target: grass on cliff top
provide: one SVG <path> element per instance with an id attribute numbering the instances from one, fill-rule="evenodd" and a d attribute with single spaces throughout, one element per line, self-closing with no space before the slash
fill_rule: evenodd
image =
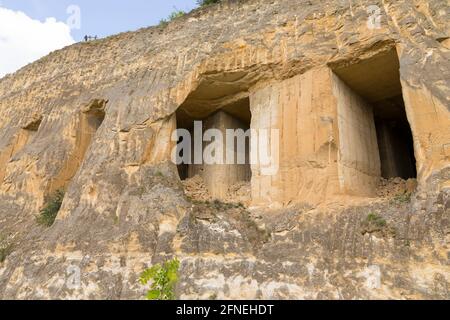
<path id="1" fill-rule="evenodd" d="M 181 10 L 176 10 L 172 12 L 167 19 L 164 19 L 160 20 L 159 25 L 162 26 L 166 25 L 171 21 L 177 18 L 184 16 L 187 13 Z"/>
<path id="2" fill-rule="evenodd" d="M 63 190 L 59 190 L 52 194 L 48 199 L 44 208 L 41 210 L 37 219 L 38 224 L 42 225 L 46 227 L 51 227 L 53 224 L 61 207 L 65 194 Z"/>
<path id="3" fill-rule="evenodd" d="M 174 20 L 187 14 L 185 11 L 181 10 L 175 8 L 173 12 L 165 19 L 161 19 L 159 23 L 160 26 L 164 26 L 168 24 L 170 22 Z M 197 0 L 197 2 L 198 6 L 202 7 L 207 6 L 213 4 L 219 3 L 222 1 L 220 0 Z"/>

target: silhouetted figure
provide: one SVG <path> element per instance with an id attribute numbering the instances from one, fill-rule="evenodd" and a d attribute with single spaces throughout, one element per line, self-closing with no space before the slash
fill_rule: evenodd
<path id="1" fill-rule="evenodd" d="M 91 36 L 85 35 L 84 38 L 85 42 L 91 41 L 93 40 L 97 40 L 98 38 L 98 36 L 97 35 L 93 36 Z"/>

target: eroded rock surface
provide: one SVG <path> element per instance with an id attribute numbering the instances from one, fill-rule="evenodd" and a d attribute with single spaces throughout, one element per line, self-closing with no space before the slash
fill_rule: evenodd
<path id="1" fill-rule="evenodd" d="M 9 239 L 0 262 L 0 299 L 25 299 L 142 299 L 146 289 L 139 284 L 139 274 L 148 266 L 177 256 L 181 262 L 178 298 L 375 299 L 379 298 L 450 299 L 450 96 L 449 5 L 443 0 L 395 0 L 329 1 L 253 0 L 231 1 L 197 10 L 163 27 L 153 27 L 90 42 L 76 44 L 56 52 L 0 80 L 0 239 Z M 181 107 L 197 117 L 229 105 L 238 106 L 249 98 L 254 125 L 284 124 L 280 174 L 270 182 L 252 173 L 252 206 L 242 201 L 192 201 L 185 194 L 176 166 L 170 162 L 172 132 L 177 126 L 176 111 Z M 339 71 L 352 82 L 353 69 L 344 68 L 385 54 L 398 53 L 401 90 L 414 142 L 418 186 L 410 196 L 386 194 L 377 199 L 376 189 L 381 169 L 375 146 L 365 143 L 377 139 L 367 112 L 352 118 L 352 109 L 366 104 L 354 98 L 336 78 Z M 45 228 L 35 222 L 47 196 L 59 188 L 66 190 L 63 205 L 52 228 Z M 369 6 L 380 8 L 380 28 L 368 28 Z M 344 134 L 364 122 L 360 135 Z M 265 119 L 266 111 L 276 111 L 277 118 Z M 374 153 L 370 157 L 362 153 L 365 149 Z"/>

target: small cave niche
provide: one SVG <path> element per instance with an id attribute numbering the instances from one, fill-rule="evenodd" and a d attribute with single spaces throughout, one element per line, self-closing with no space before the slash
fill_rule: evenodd
<path id="1" fill-rule="evenodd" d="M 35 114 L 24 123 L 17 132 L 11 139 L 4 149 L 0 150 L 0 183 L 2 183 L 5 177 L 8 163 L 16 160 L 16 156 L 29 144 L 37 133 L 39 129 L 42 122 L 42 116 Z"/>
<path id="2" fill-rule="evenodd" d="M 83 162 L 94 137 L 96 133 L 102 124 L 105 118 L 105 111 L 108 101 L 101 99 L 94 99 L 84 106 L 79 113 L 79 119 L 77 127 L 74 127 L 76 139 L 75 139 L 72 151 L 66 156 L 62 169 L 52 180 L 47 191 L 47 194 L 51 194 L 58 190 L 66 190 L 70 182 L 77 173 Z"/>
<path id="3" fill-rule="evenodd" d="M 17 136 L 16 142 L 12 153 L 12 157 L 13 157 L 28 144 L 29 144 L 36 135 L 41 125 L 43 119 L 42 115 L 38 115 L 34 114 L 22 127 Z"/>
<path id="4" fill-rule="evenodd" d="M 82 123 L 82 127 L 85 126 L 90 129 L 90 133 L 95 133 L 104 121 L 105 115 L 105 109 L 108 102 L 107 100 L 98 99 L 94 99 L 86 106 L 82 110 L 82 117 L 81 121 Z M 83 130 L 84 128 L 80 129 Z"/>
<path id="5" fill-rule="evenodd" d="M 191 184 L 202 184 L 199 189 L 204 188 L 212 199 L 229 200 L 231 189 L 241 185 L 250 184 L 251 177 L 250 156 L 250 138 L 249 133 L 251 117 L 250 102 L 247 92 L 229 92 L 229 87 L 225 86 L 219 90 L 207 85 L 201 87 L 188 97 L 176 112 L 177 129 L 182 129 L 189 133 L 189 141 L 183 141 L 183 137 L 180 137 L 177 146 L 177 152 L 179 156 L 190 160 L 177 165 L 180 179 L 185 182 L 189 180 L 191 188 L 198 188 Z M 216 155 L 214 151 L 210 154 L 220 162 L 208 163 L 202 154 L 216 142 L 216 136 L 208 138 L 205 134 L 213 128 L 216 133 L 220 133 L 222 150 Z M 237 145 L 244 143 L 246 147 L 238 149 Z M 231 131 L 237 135 L 231 136 Z M 191 148 L 187 150 L 189 143 Z M 193 154 L 197 151 L 197 157 Z"/>
<path id="6" fill-rule="evenodd" d="M 77 139 L 74 152 L 75 158 L 79 159 L 79 162 L 77 168 L 80 166 L 91 143 L 93 138 L 105 119 L 105 110 L 108 100 L 94 99 L 85 107 L 81 110 L 80 117 L 79 127 L 77 129 L 76 135 Z"/>
<path id="7" fill-rule="evenodd" d="M 21 128 L 24 130 L 32 132 L 37 132 L 42 122 L 42 116 L 40 115 L 35 115 Z"/>
<path id="8" fill-rule="evenodd" d="M 417 174 L 412 132 L 407 117 L 400 78 L 400 66 L 397 51 L 393 48 L 358 63 L 341 66 L 331 67 L 333 71 L 345 84 L 349 89 L 347 96 L 347 104 L 351 104 L 345 116 L 354 122 L 347 127 L 365 126 L 363 128 L 347 130 L 355 131 L 355 135 L 364 136 L 363 142 L 374 145 L 378 152 L 381 169 L 380 176 L 387 179 L 399 177 L 403 179 L 416 178 Z M 367 124 L 358 123 L 357 119 L 362 119 L 361 113 L 372 113 Z M 361 155 L 351 155 L 355 159 L 361 159 Z M 373 129 L 376 133 L 372 135 L 369 131 Z M 348 149 L 361 150 L 357 147 Z M 355 101 L 364 101 L 356 104 Z M 376 138 L 376 143 L 371 140 Z M 352 143 L 350 139 L 347 143 Z M 366 138 L 370 136 L 375 138 Z"/>

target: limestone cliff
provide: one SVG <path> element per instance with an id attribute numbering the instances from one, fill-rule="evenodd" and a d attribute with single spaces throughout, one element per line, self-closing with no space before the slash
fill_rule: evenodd
<path id="1" fill-rule="evenodd" d="M 288 298 L 295 299 L 450 298 L 450 33 L 448 1 L 436 0 L 297 0 L 227 1 L 197 10 L 168 24 L 66 47 L 0 80 L 0 239 L 8 243 L 4 261 L 0 261 L 0 298 L 55 298 L 130 299 L 143 298 L 145 290 L 137 280 L 145 267 L 176 256 L 181 260 L 180 279 L 177 289 L 178 298 Z M 206 118 L 221 109 L 251 128 L 278 128 L 281 135 L 279 171 L 271 177 L 263 176 L 259 165 L 251 165 L 250 201 L 244 205 L 220 201 L 195 201 L 187 195 L 176 166 L 170 160 L 172 131 L 193 120 Z M 381 177 L 417 178 L 418 186 L 409 193 L 380 198 L 377 190 Z M 55 223 L 49 228 L 36 224 L 36 217 L 50 195 L 62 188 L 66 193 Z M 206 174 L 203 178 L 207 187 L 215 186 L 213 176 Z M 79 272 L 80 283 L 73 285 L 74 270 Z M 249 176 L 248 167 L 235 177 Z M 411 149 L 400 149 L 407 145 L 411 135 Z"/>

